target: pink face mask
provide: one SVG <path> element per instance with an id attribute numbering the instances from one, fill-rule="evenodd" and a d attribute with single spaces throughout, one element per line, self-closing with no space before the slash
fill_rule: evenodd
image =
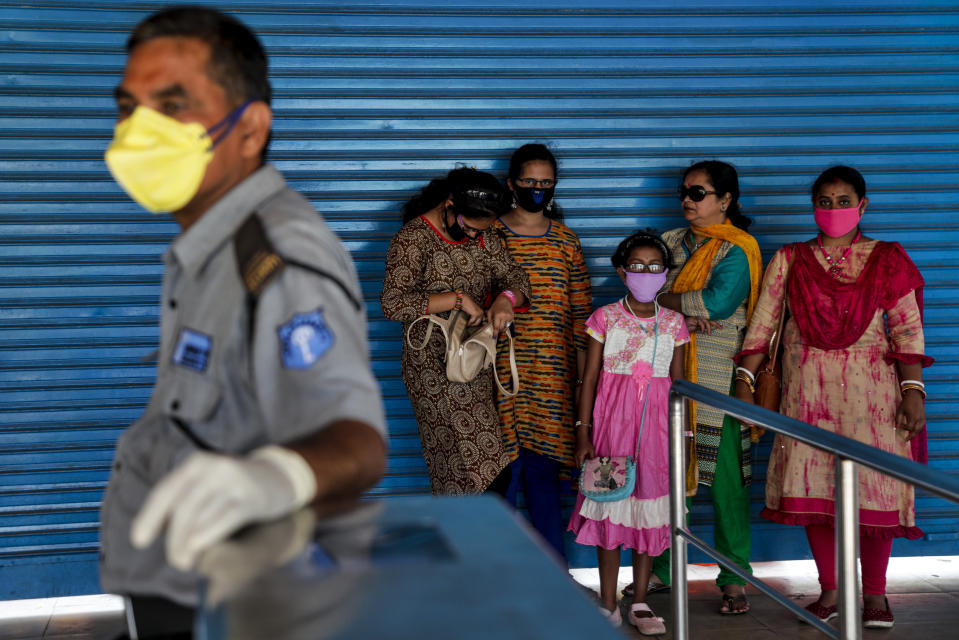
<path id="1" fill-rule="evenodd" d="M 649 302 L 653 300 L 657 294 L 665 284 L 667 279 L 668 269 L 661 273 L 657 274 L 647 273 L 638 273 L 626 272 L 625 274 L 627 287 L 635 299 L 641 302 Z"/>
<path id="2" fill-rule="evenodd" d="M 859 206 L 854 207 L 839 209 L 824 209 L 816 207 L 814 210 L 814 218 L 817 225 L 825 235 L 834 238 L 841 237 L 853 230 L 857 225 L 861 217 Z"/>

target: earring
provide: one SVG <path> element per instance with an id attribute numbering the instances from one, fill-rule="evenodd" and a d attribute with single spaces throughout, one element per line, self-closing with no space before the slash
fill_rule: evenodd
<path id="1" fill-rule="evenodd" d="M 726 207 L 727 206 L 723 205 L 721 207 L 721 213 L 725 213 L 726 209 Z"/>
<path id="2" fill-rule="evenodd" d="M 518 207 L 518 203 L 515 194 L 512 196 L 511 207 L 511 208 L 515 209 Z"/>

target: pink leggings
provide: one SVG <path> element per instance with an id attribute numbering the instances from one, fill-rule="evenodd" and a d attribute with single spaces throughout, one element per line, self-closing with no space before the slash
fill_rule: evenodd
<path id="1" fill-rule="evenodd" d="M 881 595 L 885 593 L 886 581 L 886 572 L 892 548 L 892 539 L 879 539 L 860 535 L 859 544 L 863 594 L 872 595 Z M 822 591 L 837 590 L 837 579 L 835 541 L 835 531 L 833 527 L 824 525 L 807 525 L 805 528 L 810 547 L 819 572 L 819 581 Z"/>

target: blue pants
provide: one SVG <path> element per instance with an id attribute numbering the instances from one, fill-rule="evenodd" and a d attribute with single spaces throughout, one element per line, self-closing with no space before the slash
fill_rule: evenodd
<path id="1" fill-rule="evenodd" d="M 517 503 L 517 496 L 521 488 L 525 496 L 530 520 L 533 526 L 561 557 L 565 559 L 563 524 L 561 515 L 559 474 L 561 465 L 555 460 L 525 448 L 520 448 L 518 459 L 511 463 L 512 481 L 506 495 L 507 501 L 515 507 Z"/>

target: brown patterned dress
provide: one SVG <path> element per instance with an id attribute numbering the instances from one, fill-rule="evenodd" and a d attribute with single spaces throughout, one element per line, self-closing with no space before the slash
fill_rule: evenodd
<path id="1" fill-rule="evenodd" d="M 493 232 L 484 232 L 475 239 L 455 243 L 447 240 L 422 216 L 405 224 L 392 240 L 387 255 L 381 306 L 384 317 L 403 322 L 402 374 L 417 421 L 433 494 L 465 494 L 483 492 L 508 463 L 508 456 L 501 440 L 491 368 L 469 383 L 450 383 L 445 374 L 444 352 L 445 344 L 441 332 L 435 330 L 426 349 L 418 351 L 409 348 L 405 336 L 409 323 L 428 311 L 429 294 L 461 289 L 481 306 L 494 291 L 509 289 L 521 291 L 529 298 L 531 294 L 528 277 Z M 421 344 L 428 323 L 422 321 L 412 330 L 410 338 L 414 344 Z"/>

